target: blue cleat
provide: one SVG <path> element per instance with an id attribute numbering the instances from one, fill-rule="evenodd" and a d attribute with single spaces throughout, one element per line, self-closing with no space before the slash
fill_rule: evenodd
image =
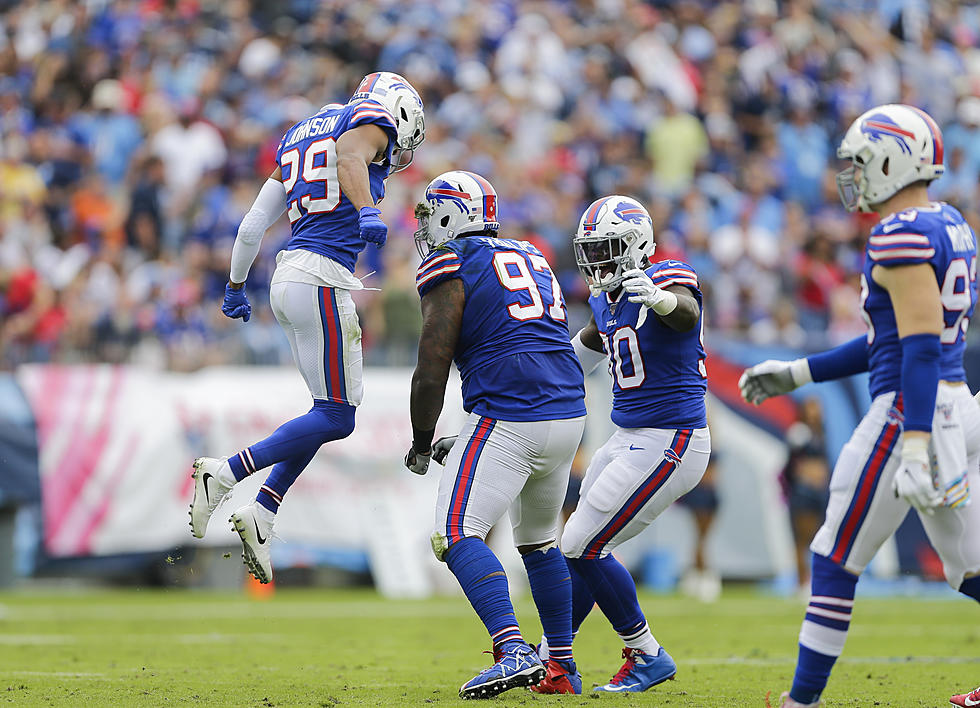
<path id="1" fill-rule="evenodd" d="M 546 669 L 531 646 L 525 643 L 513 643 L 504 647 L 495 664 L 483 671 L 460 688 L 459 695 L 461 699 L 478 699 L 491 698 L 503 692 L 514 688 L 533 686 L 537 684 L 545 677 Z"/>
<path id="2" fill-rule="evenodd" d="M 638 692 L 644 691 L 667 680 L 672 680 L 676 674 L 677 668 L 675 663 L 671 656 L 661 647 L 655 657 L 636 649 L 627 648 L 623 649 L 623 656 L 626 660 L 617 674 L 612 678 L 608 684 L 594 688 L 594 691 L 615 693 Z"/>

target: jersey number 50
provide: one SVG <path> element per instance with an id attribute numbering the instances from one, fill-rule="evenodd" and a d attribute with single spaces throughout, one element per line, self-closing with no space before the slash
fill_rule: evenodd
<path id="1" fill-rule="evenodd" d="M 313 198 L 309 193 L 290 201 L 287 214 L 291 224 L 304 216 L 301 208 L 310 214 L 330 212 L 337 208 L 340 201 L 341 193 L 336 168 L 336 157 L 335 138 L 330 137 L 311 142 L 301 159 L 299 147 L 285 152 L 281 156 L 282 167 L 289 165 L 289 178 L 283 182 L 288 195 L 300 178 L 300 165 L 302 161 L 302 180 L 309 185 L 319 182 L 323 183 L 325 196 L 321 198 Z M 315 165 L 321 155 L 320 165 Z"/>
<path id="2" fill-rule="evenodd" d="M 549 274 L 551 282 L 551 304 L 547 307 L 548 315 L 556 321 L 566 321 L 566 315 L 560 287 L 546 259 L 540 254 L 526 254 L 515 251 L 499 251 L 494 254 L 493 261 L 494 269 L 502 286 L 510 292 L 526 291 L 531 299 L 531 304 L 511 303 L 507 308 L 508 315 L 516 320 L 523 321 L 541 318 L 546 310 L 539 286 L 531 270 Z"/>

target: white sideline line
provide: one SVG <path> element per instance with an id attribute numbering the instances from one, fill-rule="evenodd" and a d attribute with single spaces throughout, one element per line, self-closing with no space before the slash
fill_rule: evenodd
<path id="1" fill-rule="evenodd" d="M 339 603 L 334 606 L 322 604 L 274 605 L 201 603 L 192 605 L 164 606 L 136 606 L 128 607 L 110 604 L 58 605 L 32 605 L 28 607 L 11 607 L 5 622 L 56 622 L 98 619 L 103 620 L 137 620 L 171 622 L 177 620 L 208 619 L 323 619 L 346 618 L 440 618 L 470 616 L 473 612 L 469 605 L 453 604 L 399 605 L 380 603 Z"/>
<path id="2" fill-rule="evenodd" d="M 81 679 L 92 678 L 106 678 L 105 673 L 78 672 L 42 671 L 16 670 L 14 671 L 1 671 L 0 675 L 31 676 L 42 676 L 66 678 L 77 678 Z"/>
<path id="3" fill-rule="evenodd" d="M 54 634 L 2 634 L 0 637 L 0 645 L 54 645 L 66 643 L 73 643 L 77 640 L 77 635 Z"/>
<path id="4" fill-rule="evenodd" d="M 889 665 L 906 664 L 980 664 L 980 658 L 940 656 L 924 656 L 918 657 L 909 656 L 905 657 L 840 657 L 836 662 L 850 664 L 885 664 Z M 784 666 L 794 666 L 796 662 L 796 657 L 785 657 L 769 659 L 761 659 L 737 657 L 697 657 L 689 658 L 679 657 L 677 661 L 678 665 L 706 666 L 734 665 L 767 667 Z"/>

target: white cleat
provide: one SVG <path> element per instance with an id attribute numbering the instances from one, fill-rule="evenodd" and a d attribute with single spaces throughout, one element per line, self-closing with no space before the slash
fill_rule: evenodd
<path id="1" fill-rule="evenodd" d="M 232 524 L 233 528 L 240 536 L 243 544 L 243 561 L 251 574 L 262 583 L 269 583 L 273 578 L 270 553 L 269 549 L 272 530 L 272 524 L 258 507 L 255 501 L 235 511 L 229 520 Z"/>
<path id="2" fill-rule="evenodd" d="M 809 704 L 802 704 L 790 698 L 788 691 L 782 693 L 780 697 L 780 702 L 777 708 L 819 708 L 823 706 L 823 702 L 819 700 Z M 769 694 L 767 693 L 765 706 L 769 707 Z"/>
<path id="3" fill-rule="evenodd" d="M 214 510 L 232 489 L 222 483 L 218 475 L 218 471 L 227 459 L 200 457 L 195 460 L 193 464 L 194 471 L 192 475 L 195 481 L 193 499 L 189 509 L 191 531 L 194 537 L 203 539 L 210 518 Z"/>

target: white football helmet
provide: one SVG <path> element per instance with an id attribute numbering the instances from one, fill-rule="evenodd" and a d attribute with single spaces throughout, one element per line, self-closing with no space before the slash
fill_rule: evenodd
<path id="1" fill-rule="evenodd" d="M 392 159 L 391 172 L 397 172 L 408 167 L 414 157 L 414 150 L 423 142 L 425 135 L 423 104 L 417 91 L 400 75 L 390 72 L 375 72 L 364 77 L 348 103 L 370 98 L 382 104 L 395 119 L 397 135 L 395 150 Z"/>
<path id="2" fill-rule="evenodd" d="M 871 211 L 873 205 L 883 202 L 911 183 L 922 180 L 933 181 L 944 173 L 942 134 L 935 121 L 926 113 L 918 108 L 901 104 L 887 104 L 870 109 L 855 120 L 849 128 L 837 151 L 838 157 L 852 162 L 852 166 L 837 174 L 838 192 L 845 207 L 850 211 Z"/>
<path id="3" fill-rule="evenodd" d="M 449 240 L 468 233 L 490 231 L 495 232 L 500 228 L 497 219 L 497 195 L 491 184 L 484 178 L 472 172 L 458 170 L 444 173 L 431 181 L 425 191 L 425 199 L 416 206 L 415 213 L 419 227 L 415 234 L 416 247 L 423 258 L 432 250 Z"/>
<path id="4" fill-rule="evenodd" d="M 626 196 L 612 195 L 595 200 L 583 213 L 573 243 L 577 265 L 593 291 L 614 291 L 620 286 L 628 270 L 645 267 L 655 251 L 654 235 L 651 217 L 645 208 L 637 201 Z"/>

